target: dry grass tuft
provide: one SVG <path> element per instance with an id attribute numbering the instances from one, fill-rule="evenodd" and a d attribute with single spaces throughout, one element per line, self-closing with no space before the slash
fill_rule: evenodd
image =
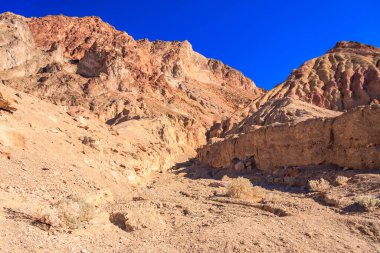
<path id="1" fill-rule="evenodd" d="M 345 198 L 341 196 L 337 195 L 336 195 L 332 192 L 324 192 L 322 195 L 323 200 L 326 204 L 337 207 L 342 207 L 346 206 L 350 204 L 350 201 L 349 201 Z"/>
<path id="2" fill-rule="evenodd" d="M 344 186 L 347 185 L 348 182 L 350 178 L 343 176 L 337 176 L 335 179 L 336 184 L 340 186 Z"/>
<path id="3" fill-rule="evenodd" d="M 231 178 L 226 175 L 224 175 L 221 180 L 222 181 L 230 181 L 234 179 L 232 178 Z"/>
<path id="4" fill-rule="evenodd" d="M 366 211 L 370 212 L 374 211 L 379 208 L 380 208 L 380 199 L 377 198 L 373 196 L 367 196 L 360 198 L 356 203 L 360 206 Z"/>
<path id="5" fill-rule="evenodd" d="M 322 178 L 318 180 L 310 180 L 308 181 L 308 185 L 310 190 L 316 192 L 324 192 L 330 188 L 330 183 L 326 180 Z"/>
<path id="6" fill-rule="evenodd" d="M 63 228 L 76 229 L 82 227 L 83 223 L 89 221 L 94 217 L 95 213 L 95 206 L 84 199 L 76 195 L 70 195 L 55 204 L 52 208 L 42 211 L 37 220 L 54 228 Z"/>
<path id="7" fill-rule="evenodd" d="M 247 179 L 246 178 L 238 177 L 238 178 L 230 180 L 230 183 L 227 187 L 227 195 L 230 197 L 242 199 L 253 199 L 257 200 L 262 198 L 263 192 L 262 188 L 261 188 L 257 186 L 253 187 L 252 183 Z"/>
<path id="8" fill-rule="evenodd" d="M 95 210 L 94 206 L 89 203 L 84 199 L 76 195 L 71 195 L 64 199 L 58 203 L 58 209 L 60 210 L 60 214 L 61 218 L 65 221 L 67 226 L 72 229 L 79 228 L 83 222 L 91 220 L 94 216 Z"/>

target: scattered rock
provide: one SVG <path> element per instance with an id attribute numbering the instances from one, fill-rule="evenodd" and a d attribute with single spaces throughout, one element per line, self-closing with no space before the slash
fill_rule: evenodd
<path id="1" fill-rule="evenodd" d="M 10 103 L 3 98 L 1 92 L 0 95 L 0 110 L 5 111 L 11 113 L 12 113 L 17 110 L 16 108 L 12 107 Z"/>
<path id="2" fill-rule="evenodd" d="M 121 229 L 127 232 L 132 232 L 137 230 L 162 227 L 166 224 L 162 217 L 158 214 L 154 208 L 147 206 L 142 207 L 129 207 L 127 211 L 123 212 L 117 212 L 111 213 L 109 219 L 113 224 L 117 226 Z"/>
<path id="3" fill-rule="evenodd" d="M 224 181 L 214 181 L 216 182 L 212 182 L 208 185 L 211 187 L 227 187 L 229 183 Z"/>
<path id="4" fill-rule="evenodd" d="M 84 137 L 80 137 L 79 139 L 82 143 L 83 144 L 89 146 L 94 149 L 100 151 L 102 150 L 101 145 L 99 141 L 89 136 L 82 136 Z"/>

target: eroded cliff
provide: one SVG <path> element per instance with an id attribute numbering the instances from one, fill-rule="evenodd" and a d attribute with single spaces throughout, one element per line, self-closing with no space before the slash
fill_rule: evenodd
<path id="1" fill-rule="evenodd" d="M 265 126 L 257 129 L 251 129 L 241 134 L 227 136 L 226 138 L 207 145 L 198 150 L 198 160 L 205 165 L 216 168 L 234 168 L 233 164 L 239 161 L 249 161 L 250 169 L 271 170 L 288 166 L 334 165 L 356 169 L 371 169 L 380 168 L 380 105 L 371 105 L 373 106 L 358 107 L 339 116 L 327 118 L 314 118 L 294 124 L 289 123 Z"/>

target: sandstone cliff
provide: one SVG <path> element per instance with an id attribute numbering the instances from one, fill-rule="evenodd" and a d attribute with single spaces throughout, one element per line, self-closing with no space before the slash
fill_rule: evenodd
<path id="1" fill-rule="evenodd" d="M 339 116 L 330 118 L 318 118 L 306 120 L 294 125 L 288 124 L 270 125 L 238 135 L 231 135 L 212 144 L 207 145 L 198 150 L 198 160 L 202 163 L 214 168 L 228 168 L 237 160 L 247 161 L 255 168 L 262 170 L 271 170 L 288 166 L 303 166 L 329 164 L 356 169 L 371 169 L 380 168 L 380 105 L 374 105 L 363 107 L 358 107 Z"/>

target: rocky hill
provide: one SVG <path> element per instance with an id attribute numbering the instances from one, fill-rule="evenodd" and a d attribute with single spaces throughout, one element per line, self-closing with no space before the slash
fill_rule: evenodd
<path id="1" fill-rule="evenodd" d="M 279 103 L 284 103 L 275 100 L 289 97 L 296 101 L 302 101 L 323 108 L 336 111 L 343 111 L 354 108 L 361 105 L 378 104 L 380 100 L 380 49 L 376 47 L 355 42 L 342 41 L 337 43 L 335 47 L 329 50 L 326 54 L 308 61 L 303 64 L 299 69 L 294 69 L 286 81 L 283 82 L 256 99 L 249 105 L 236 111 L 230 116 L 214 124 L 208 134 L 209 137 L 224 136 L 229 133 L 235 132 L 236 128 L 240 126 L 250 118 L 255 117 L 257 111 L 266 111 L 268 108 L 268 104 Z"/>
<path id="2" fill-rule="evenodd" d="M 380 49 L 375 47 L 355 42 L 342 41 L 337 43 L 335 47 L 329 50 L 326 54 L 306 62 L 302 66 L 291 73 L 287 80 L 277 86 L 257 100 L 254 104 L 255 110 L 269 100 L 288 96 L 317 105 L 318 106 L 333 110 L 344 110 L 353 108 L 360 105 L 378 104 L 380 100 Z"/>
<path id="3" fill-rule="evenodd" d="M 155 152 L 152 143 L 160 143 L 168 153 L 166 166 L 170 166 L 177 157 L 194 155 L 194 149 L 204 142 L 206 129 L 215 121 L 229 115 L 240 107 L 245 106 L 262 94 L 263 90 L 256 87 L 254 83 L 240 72 L 216 60 L 209 59 L 193 51 L 189 42 L 170 42 L 141 40 L 137 41 L 126 33 L 118 30 L 96 17 L 72 18 L 61 16 L 50 16 L 42 18 L 26 18 L 9 13 L 0 15 L 0 27 L 2 34 L 0 50 L 2 57 L 1 80 L 6 85 L 50 101 L 57 105 L 66 106 L 68 113 L 73 116 L 95 117 L 122 133 L 135 135 L 136 142 Z"/>

